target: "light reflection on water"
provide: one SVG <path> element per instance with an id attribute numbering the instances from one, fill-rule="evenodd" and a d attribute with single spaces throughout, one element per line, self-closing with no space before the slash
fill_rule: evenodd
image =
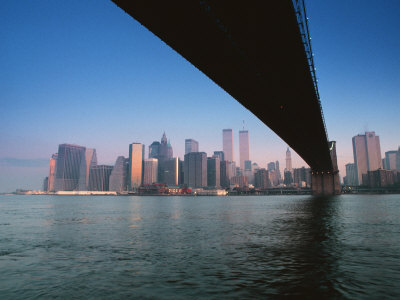
<path id="1" fill-rule="evenodd" d="M 359 298 L 380 297 L 398 299 L 400 295 L 400 200 L 398 195 L 345 195 L 331 198 L 315 198 L 307 196 L 195 197 L 157 197 L 67 196 L 0 196 L 0 299 L 57 297 L 66 298 L 195 298 L 199 299 L 288 297 Z"/>

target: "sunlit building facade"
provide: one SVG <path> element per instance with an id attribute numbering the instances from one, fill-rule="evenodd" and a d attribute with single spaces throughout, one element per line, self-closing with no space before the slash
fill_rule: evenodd
<path id="1" fill-rule="evenodd" d="M 363 174 L 365 179 L 369 171 L 373 171 L 382 168 L 382 160 L 381 153 L 379 136 L 375 136 L 375 132 L 365 132 L 365 135 L 357 135 L 352 138 L 354 160 L 356 176 L 356 185 L 363 185 Z"/>
<path id="2" fill-rule="evenodd" d="M 157 182 L 158 176 L 158 159 L 154 158 L 144 159 L 144 167 L 143 184 L 152 184 Z"/>
<path id="3" fill-rule="evenodd" d="M 133 191 L 138 189 L 142 183 L 143 166 L 144 154 L 144 145 L 140 143 L 133 143 L 129 145 L 129 176 L 128 174 L 129 181 L 129 190 Z"/>
<path id="4" fill-rule="evenodd" d="M 56 172 L 56 168 L 58 153 L 54 153 L 56 154 L 53 154 L 50 160 L 50 167 L 48 179 L 48 184 L 47 191 L 52 192 L 54 191 L 54 185 Z"/>

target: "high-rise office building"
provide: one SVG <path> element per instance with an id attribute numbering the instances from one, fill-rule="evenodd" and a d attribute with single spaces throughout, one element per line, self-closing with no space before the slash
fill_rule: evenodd
<path id="1" fill-rule="evenodd" d="M 289 148 L 288 146 L 286 153 L 286 167 L 285 171 L 293 172 L 292 171 L 292 166 L 291 153 L 289 149 Z"/>
<path id="2" fill-rule="evenodd" d="M 365 135 L 357 135 L 352 138 L 353 149 L 355 169 L 356 173 L 356 185 L 363 185 L 363 173 L 366 177 L 369 171 L 373 171 L 382 168 L 382 161 L 379 136 L 375 136 L 375 132 L 365 132 Z"/>
<path id="3" fill-rule="evenodd" d="M 160 146 L 161 146 L 160 142 L 156 141 L 154 141 L 149 147 L 149 153 L 148 157 L 151 158 L 157 158 L 158 160 L 160 153 Z"/>
<path id="4" fill-rule="evenodd" d="M 164 162 L 164 166 L 163 170 L 164 172 L 163 178 L 164 178 L 163 184 L 164 183 L 168 185 L 175 186 L 180 184 L 181 163 L 178 157 L 173 157 L 175 158 L 170 158 L 169 160 Z"/>
<path id="5" fill-rule="evenodd" d="M 357 185 L 356 176 L 355 164 L 353 163 L 349 163 L 345 165 L 346 171 L 346 180 L 347 185 L 352 186 Z"/>
<path id="6" fill-rule="evenodd" d="M 281 183 L 282 177 L 281 179 L 281 174 L 279 165 L 279 161 L 277 161 L 275 162 L 275 166 L 276 174 L 278 179 L 278 183 Z"/>
<path id="7" fill-rule="evenodd" d="M 144 167 L 143 184 L 152 184 L 157 182 L 158 176 L 158 159 L 154 158 L 144 159 Z"/>
<path id="8" fill-rule="evenodd" d="M 223 129 L 223 151 L 225 156 L 225 160 L 228 161 L 234 161 L 233 142 L 233 133 L 232 129 Z"/>
<path id="9" fill-rule="evenodd" d="M 119 156 L 117 159 L 115 164 L 110 175 L 109 184 L 109 190 L 111 191 L 115 191 L 120 192 L 127 191 L 128 187 L 128 183 L 129 163 L 129 159 L 128 159 L 123 156 Z"/>
<path id="10" fill-rule="evenodd" d="M 220 161 L 220 183 L 223 188 L 229 188 L 230 186 L 231 171 L 231 162 L 229 161 Z"/>
<path id="11" fill-rule="evenodd" d="M 48 184 L 47 191 L 53 192 L 54 190 L 54 185 L 56 172 L 56 168 L 58 153 L 54 153 L 56 154 L 53 154 L 50 160 L 50 167 L 48 179 Z"/>
<path id="12" fill-rule="evenodd" d="M 245 161 L 248 160 L 249 160 L 249 134 L 248 130 L 243 130 L 239 131 L 239 149 L 240 163 L 240 167 L 243 171 L 245 168 Z"/>
<path id="13" fill-rule="evenodd" d="M 43 182 L 43 186 L 42 190 L 45 192 L 49 191 L 48 190 L 48 181 L 49 177 L 45 177 Z"/>
<path id="14" fill-rule="evenodd" d="M 68 144 L 60 144 L 58 150 L 58 155 L 56 167 L 56 173 L 54 183 L 54 191 L 67 191 L 78 190 L 79 187 L 80 169 L 82 161 L 85 161 L 85 149 L 87 148 L 81 146 Z"/>
<path id="15" fill-rule="evenodd" d="M 184 155 L 184 183 L 188 186 L 194 188 L 207 186 L 207 156 L 205 152 L 192 152 Z"/>
<path id="16" fill-rule="evenodd" d="M 224 152 L 222 151 L 214 151 L 214 155 L 212 156 L 218 157 L 219 157 L 219 158 L 221 162 L 225 160 Z"/>
<path id="17" fill-rule="evenodd" d="M 252 168 L 252 161 L 250 160 L 245 160 L 244 163 L 244 168 L 243 175 L 248 178 L 248 183 L 253 184 L 254 182 L 254 178 Z"/>
<path id="18" fill-rule="evenodd" d="M 293 180 L 296 185 L 300 187 L 310 187 L 311 185 L 311 170 L 312 169 L 303 167 L 301 168 L 294 168 L 293 171 Z"/>
<path id="19" fill-rule="evenodd" d="M 388 170 L 396 170 L 397 168 L 397 163 L 398 151 L 388 151 L 386 152 L 385 153 L 385 166 L 384 168 Z"/>
<path id="20" fill-rule="evenodd" d="M 196 140 L 192 139 L 185 139 L 185 154 L 192 152 L 199 152 L 199 144 Z"/>
<path id="21" fill-rule="evenodd" d="M 271 162 L 267 164 L 267 170 L 270 171 L 274 171 L 276 167 L 275 162 Z"/>
<path id="22" fill-rule="evenodd" d="M 97 165 L 90 167 L 89 175 L 89 179 L 88 190 L 93 191 L 109 191 L 109 181 L 113 166 L 103 165 Z"/>
<path id="23" fill-rule="evenodd" d="M 129 145 L 129 190 L 135 190 L 139 188 L 142 183 L 143 168 L 144 152 L 144 145 L 140 143 L 133 143 Z"/>
<path id="24" fill-rule="evenodd" d="M 90 168 L 97 165 L 97 158 L 96 149 L 87 148 L 86 147 L 85 152 L 84 160 L 81 161 L 80 171 L 79 186 L 79 190 L 84 191 L 84 190 L 88 190 L 89 180 L 89 176 Z"/>
<path id="25" fill-rule="evenodd" d="M 255 187 L 261 189 L 265 189 L 270 187 L 271 185 L 271 183 L 269 177 L 269 173 L 266 169 L 262 168 L 263 169 L 258 169 L 255 174 Z"/>
<path id="26" fill-rule="evenodd" d="M 219 157 L 216 157 L 212 156 L 214 157 L 209 157 L 207 160 L 207 185 L 208 187 L 212 187 L 219 188 L 220 186 L 220 161 Z"/>

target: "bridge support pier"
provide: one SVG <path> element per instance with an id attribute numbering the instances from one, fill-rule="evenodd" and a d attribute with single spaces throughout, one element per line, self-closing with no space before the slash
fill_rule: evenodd
<path id="1" fill-rule="evenodd" d="M 328 172 L 330 173 L 324 172 L 312 172 L 312 191 L 313 195 L 333 195 L 340 194 L 341 190 L 339 178 L 339 174 L 336 170 L 336 172 Z"/>
<path id="2" fill-rule="evenodd" d="M 336 141 L 330 141 L 329 146 L 330 154 L 332 162 L 332 170 L 324 171 L 312 170 L 312 191 L 313 195 L 336 195 L 341 193 L 341 189 L 339 176 L 339 172 L 337 164 L 336 145 Z"/>

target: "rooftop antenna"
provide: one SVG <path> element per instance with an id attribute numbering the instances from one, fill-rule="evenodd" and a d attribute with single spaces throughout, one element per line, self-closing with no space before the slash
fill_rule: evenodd
<path id="1" fill-rule="evenodd" d="M 243 119 L 243 130 L 244 132 L 245 121 Z"/>

